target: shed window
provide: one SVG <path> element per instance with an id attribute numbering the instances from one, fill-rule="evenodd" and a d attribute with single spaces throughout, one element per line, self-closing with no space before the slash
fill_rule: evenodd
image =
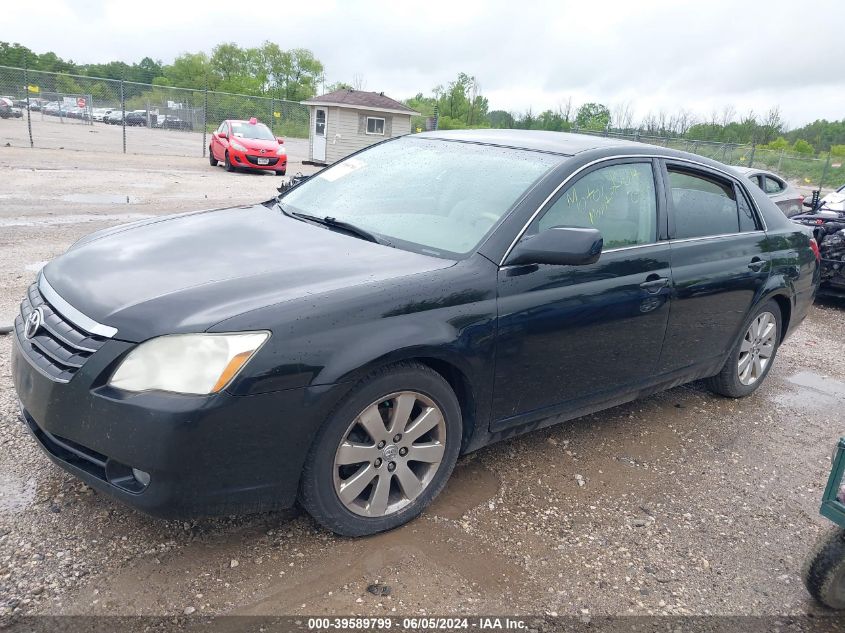
<path id="1" fill-rule="evenodd" d="M 367 124 L 366 133 L 374 135 L 384 135 L 385 125 L 385 118 L 367 117 Z"/>

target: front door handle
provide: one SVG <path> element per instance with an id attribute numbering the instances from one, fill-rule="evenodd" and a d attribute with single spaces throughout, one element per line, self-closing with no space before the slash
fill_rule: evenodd
<path id="1" fill-rule="evenodd" d="M 748 265 L 748 268 L 755 272 L 758 272 L 762 269 L 766 262 L 760 258 L 755 256 Z"/>
<path id="2" fill-rule="evenodd" d="M 665 277 L 660 277 L 654 274 L 647 276 L 646 281 L 640 284 L 640 287 L 651 294 L 656 294 L 669 283 L 669 279 Z"/>

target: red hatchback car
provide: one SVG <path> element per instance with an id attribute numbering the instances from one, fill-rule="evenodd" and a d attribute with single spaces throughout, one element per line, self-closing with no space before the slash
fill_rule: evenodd
<path id="1" fill-rule="evenodd" d="M 209 150 L 209 158 L 211 166 L 215 166 L 221 161 L 229 172 L 239 168 L 275 171 L 276 175 L 285 175 L 287 163 L 286 149 L 282 138 L 274 137 L 270 129 L 255 118 L 246 121 L 240 120 L 225 120 L 212 135 Z"/>

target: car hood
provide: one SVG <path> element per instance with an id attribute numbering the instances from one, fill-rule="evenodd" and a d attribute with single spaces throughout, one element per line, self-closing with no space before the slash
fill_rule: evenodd
<path id="1" fill-rule="evenodd" d="M 47 265 L 42 272 L 49 284 L 65 301 L 91 319 L 119 330 L 114 338 L 136 342 L 161 334 L 203 331 L 225 319 L 256 309 L 305 297 L 310 299 L 333 290 L 448 267 L 455 262 L 369 242 L 343 233 L 287 217 L 275 207 L 252 206 L 161 217 L 107 229 L 79 240 L 70 250 Z"/>
<path id="2" fill-rule="evenodd" d="M 836 210 L 841 210 L 843 207 L 843 203 L 845 203 L 845 193 L 833 192 L 828 194 L 822 198 L 822 202 L 826 203 L 827 208 L 830 208 Z"/>
<path id="3" fill-rule="evenodd" d="M 233 137 L 231 140 L 239 143 L 248 149 L 253 150 L 263 150 L 274 152 L 279 148 L 279 143 L 275 140 L 268 140 L 254 139 L 239 137 Z"/>

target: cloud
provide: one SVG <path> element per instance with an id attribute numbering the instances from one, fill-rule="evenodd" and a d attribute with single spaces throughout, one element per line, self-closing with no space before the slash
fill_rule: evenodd
<path id="1" fill-rule="evenodd" d="M 758 113 L 778 104 L 789 123 L 796 126 L 818 118 L 839 119 L 845 114 L 845 81 L 841 73 L 838 43 L 845 20 L 845 3 L 808 0 L 800 4 L 778 1 L 737 3 L 726 0 L 692 3 L 663 0 L 604 2 L 478 1 L 413 3 L 362 1 L 235 5 L 223 0 L 147 0 L 142 4 L 99 0 L 40 0 L 36 3 L 10 3 L 0 26 L 0 40 L 19 41 L 39 52 L 50 50 L 79 62 L 136 61 L 147 55 L 166 61 L 185 51 L 207 50 L 223 40 L 251 47 L 269 39 L 286 48 L 309 47 L 326 66 L 328 83 L 363 75 L 369 88 L 401 99 L 451 81 L 460 71 L 475 75 L 493 108 L 518 111 L 551 109 L 571 98 L 575 104 L 596 100 L 611 105 L 627 100 L 639 117 L 650 111 L 688 109 L 703 117 L 729 103 L 742 113 L 752 109 Z"/>

